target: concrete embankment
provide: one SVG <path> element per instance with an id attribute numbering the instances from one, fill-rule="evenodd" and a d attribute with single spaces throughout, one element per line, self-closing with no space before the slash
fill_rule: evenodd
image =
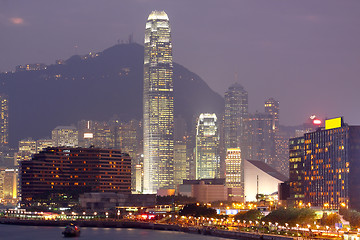
<path id="1" fill-rule="evenodd" d="M 180 231 L 195 234 L 200 234 L 219 237 L 234 239 L 249 240 L 294 240 L 290 237 L 279 236 L 275 235 L 259 234 L 243 232 L 236 231 L 232 231 L 213 229 L 206 229 L 191 227 L 182 227 L 177 225 L 161 224 L 152 223 L 144 222 L 120 221 L 112 221 L 108 220 L 100 221 L 102 220 L 95 221 L 91 220 L 87 221 L 73 221 L 63 220 L 59 221 L 49 220 L 30 220 L 7 218 L 0 218 L 0 224 L 26 225 L 33 226 L 65 226 L 71 223 L 75 223 L 77 225 L 81 227 L 88 227 L 111 228 L 131 228 L 150 229 L 157 230 L 176 231 Z"/>

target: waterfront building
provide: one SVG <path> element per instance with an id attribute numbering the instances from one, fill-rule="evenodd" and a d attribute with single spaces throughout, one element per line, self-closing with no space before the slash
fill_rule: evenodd
<path id="1" fill-rule="evenodd" d="M 349 208 L 357 210 L 360 210 L 360 167 L 359 163 L 360 155 L 360 126 L 351 126 L 345 123 L 342 117 L 325 120 L 325 128 L 319 128 L 315 131 L 304 135 L 304 201 L 304 205 L 320 207 L 327 209 Z"/>
<path id="2" fill-rule="evenodd" d="M 143 139 L 144 143 L 144 193 L 155 193 L 160 189 L 174 189 L 173 157 L 174 151 L 174 105 L 173 82 L 173 68 L 172 51 L 171 30 L 167 14 L 163 11 L 153 11 L 149 16 L 146 23 L 144 49 L 144 73 L 143 104 L 144 108 L 143 115 L 144 126 L 143 131 L 144 135 Z"/>
<path id="3" fill-rule="evenodd" d="M 196 157 L 196 179 L 201 179 L 218 178 L 220 174 L 220 168 L 219 145 L 219 137 L 216 114 L 212 113 L 202 113 L 199 117 L 197 122 L 196 143 L 195 153 Z"/>
<path id="4" fill-rule="evenodd" d="M 72 126 L 59 126 L 52 130 L 52 140 L 55 147 L 63 146 L 72 147 L 77 147 L 78 145 L 78 131 L 76 127 Z"/>
<path id="5" fill-rule="evenodd" d="M 4 94 L 0 94 L 0 149 L 7 146 L 8 145 L 9 125 L 9 115 L 8 110 L 9 112 L 8 101 L 8 97 Z"/>
<path id="6" fill-rule="evenodd" d="M 18 169 L 3 169 L 2 172 L 1 176 L 3 177 L 2 181 L 3 185 L 2 186 L 3 198 L 6 200 L 10 200 L 17 199 L 18 195 Z"/>
<path id="7" fill-rule="evenodd" d="M 64 194 L 73 197 L 77 194 L 85 192 L 114 192 L 131 193 L 131 159 L 128 154 L 125 154 L 118 150 L 92 148 L 51 147 L 37 154 L 29 161 L 22 161 L 20 165 L 22 201 L 25 203 L 40 199 L 48 198 L 51 194 L 55 195 Z"/>
<path id="8" fill-rule="evenodd" d="M 277 171 L 269 165 L 262 161 L 254 160 L 244 160 L 244 186 L 245 194 L 244 192 L 246 202 L 251 201 L 257 201 L 257 195 L 259 194 L 266 195 L 270 195 L 278 191 L 278 185 L 286 181 L 287 177 Z"/>
<path id="9" fill-rule="evenodd" d="M 225 94 L 225 104 L 224 127 L 225 149 L 230 148 L 236 148 L 241 147 L 242 138 L 244 129 L 244 120 L 248 114 L 248 93 L 244 89 L 239 83 L 234 83 L 236 84 L 231 85 L 228 90 Z"/>

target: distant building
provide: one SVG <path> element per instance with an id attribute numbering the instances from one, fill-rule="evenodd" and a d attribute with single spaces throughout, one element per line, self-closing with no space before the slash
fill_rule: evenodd
<path id="1" fill-rule="evenodd" d="M 38 139 L 36 142 L 36 153 L 40 153 L 38 152 L 42 151 L 48 147 L 53 147 L 54 145 L 52 139 Z"/>
<path id="2" fill-rule="evenodd" d="M 7 146 L 8 145 L 9 125 L 9 112 L 8 114 L 9 108 L 8 97 L 4 94 L 0 94 L 0 149 Z"/>
<path id="3" fill-rule="evenodd" d="M 329 119 L 325 121 L 325 128 L 318 128 L 316 132 L 305 133 L 304 138 L 304 205 L 321 207 L 327 209 L 352 208 L 350 209 L 360 210 L 360 167 L 359 163 L 360 155 L 360 126 L 350 126 L 344 123 L 343 117 Z"/>
<path id="4" fill-rule="evenodd" d="M 1 177 L 3 177 L 3 179 L 1 179 L 2 184 L 2 190 L 3 198 L 6 199 L 10 200 L 13 199 L 17 199 L 18 195 L 18 170 L 16 169 L 5 169 L 1 171 Z"/>
<path id="5" fill-rule="evenodd" d="M 37 152 L 36 141 L 30 138 L 26 139 L 24 139 L 19 141 L 19 145 L 17 154 L 16 155 L 16 161 L 17 165 L 20 161 L 27 161 L 31 159 L 33 155 Z"/>
<path id="6" fill-rule="evenodd" d="M 44 70 L 48 67 L 44 64 L 40 63 L 34 63 L 36 64 L 32 64 L 20 65 L 16 66 L 15 70 L 16 72 L 25 71 L 35 71 Z"/>
<path id="7" fill-rule="evenodd" d="M 225 94 L 225 104 L 224 127 L 225 148 L 236 148 L 241 147 L 242 138 L 244 130 L 244 120 L 248 114 L 248 94 L 240 84 L 236 83 L 231 85 L 228 90 Z"/>
<path id="8" fill-rule="evenodd" d="M 174 144 L 174 118 L 173 65 L 171 31 L 168 15 L 163 11 L 152 11 L 146 22 L 144 49 L 144 62 L 143 113 L 143 118 L 144 124 L 143 131 L 144 135 L 143 139 L 144 143 L 144 193 L 154 194 L 160 189 L 174 189 L 174 168 L 173 164 Z"/>
<path id="9" fill-rule="evenodd" d="M 174 145 L 174 182 L 175 186 L 177 186 L 183 182 L 183 179 L 187 179 L 187 167 L 186 148 L 186 144 L 181 141 L 176 141 Z"/>
<path id="10" fill-rule="evenodd" d="M 196 143 L 195 156 L 196 154 L 196 179 L 200 179 L 217 178 L 220 176 L 220 168 L 219 145 L 219 137 L 216 114 L 212 113 L 202 113 L 199 117 L 197 122 Z"/>
<path id="11" fill-rule="evenodd" d="M 245 197 L 246 201 L 257 201 L 256 196 L 258 194 L 269 195 L 274 193 L 278 191 L 278 185 L 283 182 L 287 181 L 287 177 L 283 175 L 267 164 L 262 161 L 254 160 L 244 160 L 244 181 Z"/>
<path id="12" fill-rule="evenodd" d="M 65 146 L 68 147 L 77 147 L 78 145 L 78 131 L 76 127 L 72 126 L 59 126 L 52 130 L 52 140 L 55 147 Z"/>
<path id="13" fill-rule="evenodd" d="M 275 146 L 273 124 L 273 116 L 269 114 L 263 113 L 257 113 L 249 115 L 245 120 L 244 146 L 242 150 L 242 154 L 244 159 L 249 159 L 260 160 L 264 162 L 273 166 L 275 159 Z"/>
<path id="14" fill-rule="evenodd" d="M 89 148 L 51 147 L 37 154 L 29 161 L 22 161 L 20 165 L 21 183 L 21 193 L 23 203 L 34 201 L 36 199 L 43 199 L 52 194 L 59 195 L 63 194 L 71 196 L 85 192 L 114 192 L 131 193 L 131 160 L 129 156 L 118 150 Z"/>
<path id="15" fill-rule="evenodd" d="M 279 118 L 280 112 L 279 105 L 279 101 L 278 101 L 273 98 L 271 98 L 266 101 L 265 102 L 265 113 L 270 115 L 273 117 L 272 128 L 273 130 L 277 131 L 279 128 Z"/>

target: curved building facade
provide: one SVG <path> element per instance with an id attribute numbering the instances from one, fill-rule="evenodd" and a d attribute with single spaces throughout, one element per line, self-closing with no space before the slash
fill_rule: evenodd
<path id="1" fill-rule="evenodd" d="M 144 70 L 143 108 L 144 132 L 144 193 L 155 193 L 160 189 L 167 189 L 174 188 L 174 183 L 173 179 L 174 173 L 173 161 L 174 147 L 174 115 L 173 80 L 172 44 L 171 39 L 171 32 L 168 15 L 163 11 L 153 11 L 149 16 L 146 23 L 145 37 Z"/>

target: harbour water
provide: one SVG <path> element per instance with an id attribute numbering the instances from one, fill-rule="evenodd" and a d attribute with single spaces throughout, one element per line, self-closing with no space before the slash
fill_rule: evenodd
<path id="1" fill-rule="evenodd" d="M 226 238 L 221 238 L 196 234 L 192 234 L 180 232 L 169 231 L 165 231 L 142 229 L 111 228 L 89 228 L 83 227 L 81 230 L 81 236 L 74 239 L 95 240 L 170 240 L 184 240 L 188 239 L 195 240 L 223 240 Z M 64 239 L 62 232 L 65 228 L 63 227 L 25 226 L 0 224 L 0 240 L 43 240 Z"/>

